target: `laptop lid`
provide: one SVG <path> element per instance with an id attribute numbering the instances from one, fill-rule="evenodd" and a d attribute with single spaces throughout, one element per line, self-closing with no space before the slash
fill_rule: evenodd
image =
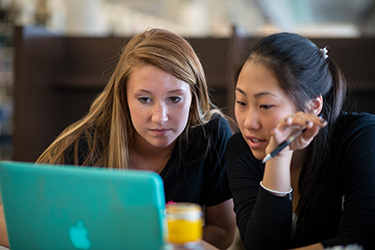
<path id="1" fill-rule="evenodd" d="M 10 246 L 11 250 L 24 249 L 91 249 L 159 249 L 163 247 L 166 226 L 164 220 L 165 198 L 162 178 L 157 174 L 149 171 L 131 170 L 112 170 L 100 168 L 64 166 L 58 165 L 51 166 L 20 162 L 2 161 L 0 165 L 0 187 Z"/>

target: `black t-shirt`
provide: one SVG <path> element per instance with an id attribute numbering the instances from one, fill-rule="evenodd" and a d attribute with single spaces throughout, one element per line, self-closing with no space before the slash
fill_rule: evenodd
<path id="1" fill-rule="evenodd" d="M 336 237 L 323 237 L 320 241 L 324 247 L 339 245 L 346 245 L 350 243 L 359 243 L 366 249 L 375 249 L 375 116 L 367 114 L 352 114 L 342 113 L 338 119 L 332 135 L 333 142 L 330 148 L 330 167 L 335 176 L 324 185 L 335 190 L 339 197 L 330 197 L 340 201 L 340 206 L 335 208 L 326 206 L 328 213 L 336 213 L 341 214 L 337 232 L 332 232 Z M 263 177 L 264 171 L 264 165 L 252 155 L 252 152 L 240 133 L 236 133 L 228 142 L 226 154 L 226 163 L 228 176 L 234 201 L 238 227 L 243 241 L 248 249 L 284 249 L 293 245 L 291 241 L 292 219 L 292 201 L 287 197 L 277 197 L 260 188 L 259 184 Z M 330 223 L 331 218 L 315 218 Z M 324 201 L 320 206 L 325 206 Z"/>
<path id="2" fill-rule="evenodd" d="M 224 161 L 225 148 L 228 140 L 231 135 L 231 131 L 226 120 L 217 116 L 206 124 L 195 128 L 190 131 L 188 144 L 182 145 L 176 145 L 172 156 L 163 170 L 160 174 L 164 181 L 166 197 L 166 202 L 192 202 L 207 206 L 211 206 L 216 205 L 231 198 L 231 194 L 228 183 Z M 180 149 L 183 157 L 183 163 L 180 163 L 177 158 Z"/>

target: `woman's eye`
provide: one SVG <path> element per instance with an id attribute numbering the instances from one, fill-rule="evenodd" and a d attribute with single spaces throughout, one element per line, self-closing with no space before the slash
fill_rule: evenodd
<path id="1" fill-rule="evenodd" d="M 275 105 L 260 105 L 260 108 L 267 109 L 269 109 Z"/>
<path id="2" fill-rule="evenodd" d="M 170 99 L 173 103 L 177 103 L 181 101 L 180 100 L 183 98 L 179 97 L 170 97 Z"/>
<path id="3" fill-rule="evenodd" d="M 146 104 L 149 102 L 150 102 L 150 98 L 146 97 L 139 97 L 138 99 L 141 103 Z"/>
<path id="4" fill-rule="evenodd" d="M 236 101 L 236 103 L 240 106 L 245 106 L 246 104 L 245 103 L 240 101 Z"/>

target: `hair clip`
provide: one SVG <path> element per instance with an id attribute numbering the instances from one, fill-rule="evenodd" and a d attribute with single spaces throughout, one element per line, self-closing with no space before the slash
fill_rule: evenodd
<path id="1" fill-rule="evenodd" d="M 326 46 L 323 48 L 319 49 L 322 54 L 324 58 L 324 59 L 328 58 L 327 52 L 328 54 L 327 46 Z"/>

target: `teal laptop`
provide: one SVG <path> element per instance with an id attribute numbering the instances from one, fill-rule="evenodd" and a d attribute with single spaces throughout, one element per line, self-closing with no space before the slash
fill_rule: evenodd
<path id="1" fill-rule="evenodd" d="M 99 168 L 65 166 L 57 165 L 51 166 L 20 162 L 2 161 L 0 165 L 0 187 L 10 246 L 12 250 L 36 249 L 40 250 L 49 249 L 102 249 L 162 249 L 164 244 L 166 227 L 164 219 L 165 200 L 163 182 L 160 176 L 153 172 L 137 170 L 111 170 Z"/>

